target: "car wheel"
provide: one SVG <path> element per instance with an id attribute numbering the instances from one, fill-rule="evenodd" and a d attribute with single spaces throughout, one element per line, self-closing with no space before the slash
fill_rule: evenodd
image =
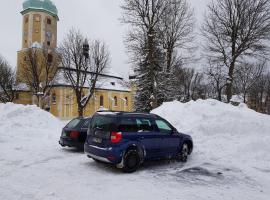
<path id="1" fill-rule="evenodd" d="M 183 162 L 187 162 L 189 152 L 189 148 L 187 143 L 184 143 L 180 149 L 179 155 L 177 156 L 179 161 Z"/>
<path id="2" fill-rule="evenodd" d="M 122 170 L 127 173 L 131 173 L 136 171 L 140 164 L 140 157 L 137 151 L 135 150 L 129 150 L 125 155 L 123 159 L 124 159 L 123 162 L 123 166 Z"/>

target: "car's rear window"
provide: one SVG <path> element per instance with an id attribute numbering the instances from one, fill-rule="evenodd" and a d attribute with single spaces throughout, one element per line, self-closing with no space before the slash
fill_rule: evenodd
<path id="1" fill-rule="evenodd" d="M 89 127 L 91 120 L 92 119 L 86 119 L 83 124 L 82 127 L 84 129 L 90 128 Z"/>
<path id="2" fill-rule="evenodd" d="M 74 119 L 70 121 L 66 126 L 66 128 L 74 128 L 80 123 L 81 119 Z"/>
<path id="3" fill-rule="evenodd" d="M 90 128 L 92 129 L 97 128 L 103 131 L 114 131 L 116 126 L 116 119 L 115 117 L 105 116 L 96 116 L 94 117 L 93 117 L 91 121 L 91 125 Z"/>

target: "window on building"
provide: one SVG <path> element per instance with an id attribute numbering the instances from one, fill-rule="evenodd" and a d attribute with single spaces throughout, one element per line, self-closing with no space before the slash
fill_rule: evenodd
<path id="1" fill-rule="evenodd" d="M 114 106 L 118 106 L 118 100 L 116 96 L 114 98 Z"/>
<path id="2" fill-rule="evenodd" d="M 47 24 L 51 25 L 51 23 L 52 23 L 50 18 L 47 18 Z"/>
<path id="3" fill-rule="evenodd" d="M 128 101 L 128 97 L 125 97 L 125 104 L 127 107 L 129 102 Z"/>
<path id="4" fill-rule="evenodd" d="M 104 98 L 101 94 L 100 99 L 100 106 L 103 107 L 104 105 Z"/>
<path id="5" fill-rule="evenodd" d="M 26 43 L 27 43 L 27 40 L 23 41 Z"/>
<path id="6" fill-rule="evenodd" d="M 40 22 L 40 17 L 38 16 L 36 16 L 35 19 L 36 22 Z"/>
<path id="7" fill-rule="evenodd" d="M 54 92 L 52 95 L 52 103 L 56 103 L 56 94 Z"/>
<path id="8" fill-rule="evenodd" d="M 53 56 L 50 54 L 48 54 L 47 61 L 48 63 L 52 63 L 53 61 Z"/>
<path id="9" fill-rule="evenodd" d="M 49 41 L 47 41 L 47 46 L 50 46 L 51 44 L 51 42 Z"/>
<path id="10" fill-rule="evenodd" d="M 26 18 L 25 16 L 25 23 L 28 23 L 29 19 L 28 15 Z"/>

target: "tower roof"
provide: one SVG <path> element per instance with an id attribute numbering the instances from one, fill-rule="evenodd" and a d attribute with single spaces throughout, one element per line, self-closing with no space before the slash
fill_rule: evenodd
<path id="1" fill-rule="evenodd" d="M 41 11 L 46 12 L 51 15 L 57 18 L 58 20 L 58 12 L 57 8 L 54 3 L 50 0 L 25 0 L 23 4 L 23 11 L 20 13 L 24 14 L 30 11 Z"/>

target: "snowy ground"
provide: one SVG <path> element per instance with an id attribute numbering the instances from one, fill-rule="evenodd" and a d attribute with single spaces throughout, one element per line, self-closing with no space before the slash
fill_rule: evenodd
<path id="1" fill-rule="evenodd" d="M 79 199 L 83 200 L 90 199 L 100 200 L 109 199 L 126 199 L 130 200 L 141 199 L 145 200 L 184 199 L 222 199 L 269 200 L 270 193 L 270 116 L 262 115 L 248 109 L 244 105 L 235 107 L 212 100 L 201 101 L 191 102 L 184 104 L 177 102 L 166 103 L 153 112 L 165 117 L 181 131 L 192 135 L 195 145 L 195 149 L 188 163 L 183 164 L 172 161 L 151 162 L 140 168 L 138 172 L 131 174 L 123 174 L 118 170 L 109 166 L 98 164 L 87 158 L 84 154 L 71 149 L 63 149 L 57 144 L 63 123 L 49 114 L 33 106 L 25 106 L 9 104 L 0 104 L 0 200 L 15 200 L 19 199 L 26 200 L 68 200 Z"/>

